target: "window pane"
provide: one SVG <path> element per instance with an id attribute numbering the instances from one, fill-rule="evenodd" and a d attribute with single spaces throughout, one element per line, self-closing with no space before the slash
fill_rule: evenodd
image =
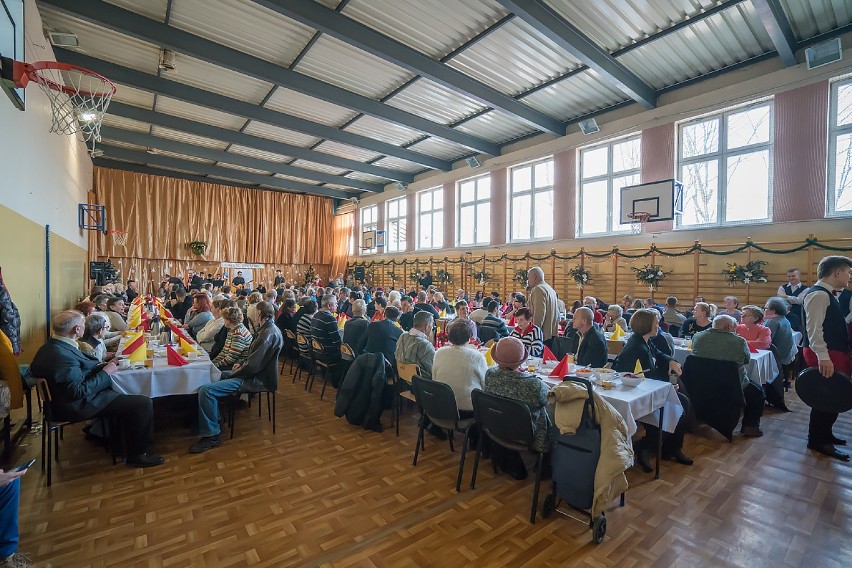
<path id="1" fill-rule="evenodd" d="M 581 220 L 582 233 L 586 234 L 595 233 L 606 232 L 607 228 L 607 180 L 583 184 L 581 201 L 582 205 Z"/>
<path id="2" fill-rule="evenodd" d="M 728 149 L 733 149 L 755 144 L 768 142 L 770 133 L 770 107 L 767 105 L 728 115 L 727 122 Z"/>
<path id="3" fill-rule="evenodd" d="M 434 248 L 440 248 L 444 246 L 443 239 L 444 221 L 442 212 L 437 212 L 433 214 L 433 227 L 434 233 L 432 239 Z"/>
<path id="4" fill-rule="evenodd" d="M 727 184 L 726 221 L 731 222 L 747 220 L 769 218 L 769 154 L 768 150 L 756 152 L 732 157 L 727 160 Z"/>
<path id="5" fill-rule="evenodd" d="M 477 206 L 476 221 L 476 244 L 489 244 L 491 235 L 490 226 L 490 202 L 484 202 L 486 203 L 481 203 Z"/>
<path id="6" fill-rule="evenodd" d="M 433 208 L 437 210 L 443 208 L 443 189 L 437 189 L 432 192 Z"/>
<path id="7" fill-rule="evenodd" d="M 839 212 L 844 211 L 848 212 L 852 210 L 852 134 L 845 134 L 837 137 L 835 167 L 834 196 L 834 210 Z"/>
<path id="8" fill-rule="evenodd" d="M 536 193 L 534 197 L 535 203 L 534 202 L 535 211 L 534 238 L 553 238 L 554 219 L 553 198 L 553 190 Z"/>
<path id="9" fill-rule="evenodd" d="M 432 227 L 433 219 L 432 221 L 433 214 L 425 214 L 420 217 L 418 248 L 431 248 L 432 244 L 432 233 L 433 235 Z"/>
<path id="10" fill-rule="evenodd" d="M 428 191 L 420 194 L 420 211 L 427 211 L 432 209 L 432 191 Z"/>
<path id="11" fill-rule="evenodd" d="M 532 169 L 531 165 L 526 167 L 520 167 L 512 170 L 512 192 L 515 193 L 525 191 L 531 189 L 531 175 Z"/>
<path id="12" fill-rule="evenodd" d="M 474 228 L 475 224 L 474 213 L 475 207 L 472 205 L 468 205 L 460 208 L 459 213 L 459 245 L 468 245 L 474 243 Z"/>
<path id="13" fill-rule="evenodd" d="M 475 198 L 475 183 L 472 181 L 460 184 L 460 203 L 467 203 L 473 201 Z"/>
<path id="14" fill-rule="evenodd" d="M 719 118 L 706 121 L 685 126 L 681 129 L 682 139 L 682 158 L 688 158 L 703 155 L 709 153 L 717 152 L 719 148 Z"/>
<path id="15" fill-rule="evenodd" d="M 641 167 L 641 138 L 637 138 L 629 140 L 613 145 L 613 172 L 619 172 L 627 170 L 638 169 Z"/>
<path id="16" fill-rule="evenodd" d="M 718 189 L 718 159 L 683 166 L 684 202 L 684 212 L 682 218 L 682 225 L 688 225 L 710 223 L 715 223 L 717 219 Z"/>
<path id="17" fill-rule="evenodd" d="M 852 123 L 852 83 L 838 87 L 838 93 L 837 116 L 837 125 L 843 125 Z"/>
<path id="18" fill-rule="evenodd" d="M 620 225 L 621 211 L 621 188 L 633 185 L 640 183 L 640 178 L 638 174 L 620 177 L 613 180 L 613 203 L 611 211 L 612 221 L 612 231 L 628 230 L 630 225 Z"/>
<path id="19" fill-rule="evenodd" d="M 608 145 L 600 148 L 582 151 L 582 173 L 583 179 L 608 174 Z"/>
<path id="20" fill-rule="evenodd" d="M 549 161 L 541 163 L 535 165 L 535 187 L 537 188 L 553 186 L 553 161 L 549 159 Z"/>
<path id="21" fill-rule="evenodd" d="M 531 195 L 524 195 L 513 198 L 512 207 L 512 240 L 526 240 L 530 238 L 531 208 Z"/>
<path id="22" fill-rule="evenodd" d="M 386 237 L 387 241 L 387 248 L 388 252 L 396 252 L 398 249 L 398 231 L 397 222 L 393 221 L 388 223 L 388 232 Z"/>
<path id="23" fill-rule="evenodd" d="M 481 179 L 477 181 L 477 193 L 476 200 L 490 199 L 491 185 L 491 180 L 490 176 Z"/>
<path id="24" fill-rule="evenodd" d="M 398 216 L 397 214 L 398 208 L 398 202 L 394 200 L 395 201 L 389 201 L 388 204 L 388 218 L 394 218 Z"/>

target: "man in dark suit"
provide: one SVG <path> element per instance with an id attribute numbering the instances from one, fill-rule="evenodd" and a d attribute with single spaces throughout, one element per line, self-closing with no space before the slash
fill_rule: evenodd
<path id="1" fill-rule="evenodd" d="M 400 314 L 399 310 L 393 306 L 388 306 L 385 311 L 385 319 L 379 321 L 371 322 L 367 327 L 367 343 L 365 348 L 365 352 L 370 353 L 382 353 L 388 361 L 395 366 L 395 355 L 397 340 L 403 332 L 396 324 Z"/>
<path id="2" fill-rule="evenodd" d="M 575 361 L 577 365 L 588 366 L 596 368 L 602 367 L 607 363 L 608 349 L 604 334 L 594 325 L 592 309 L 583 306 L 575 311 L 572 323 L 573 333 L 569 335 L 572 340 L 571 352 L 575 353 Z"/>
<path id="3" fill-rule="evenodd" d="M 132 467 L 148 467 L 163 464 L 162 456 L 147 452 L 153 441 L 152 401 L 148 397 L 133 395 L 122 395 L 111 390 L 111 375 L 117 371 L 117 365 L 112 361 L 104 365 L 97 360 L 82 353 L 77 346 L 77 340 L 83 335 L 85 328 L 85 318 L 80 312 L 69 310 L 60 313 L 52 319 L 53 336 L 37 352 L 31 364 L 32 375 L 45 378 L 51 391 L 53 409 L 57 418 L 75 421 L 89 420 L 96 417 L 119 418 L 124 424 L 127 455 L 126 464 Z"/>

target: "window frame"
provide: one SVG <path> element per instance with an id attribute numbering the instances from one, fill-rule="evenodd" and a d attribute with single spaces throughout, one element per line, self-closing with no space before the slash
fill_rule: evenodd
<path id="1" fill-rule="evenodd" d="M 396 198 L 390 199 L 385 202 L 385 219 L 386 235 L 385 252 L 392 253 L 407 252 L 407 215 L 408 209 L 407 196 L 403 196 Z M 397 237 L 396 241 L 391 241 L 391 234 L 392 236 L 391 225 L 395 222 L 397 223 L 402 222 L 405 226 L 405 236 L 400 239 L 400 231 L 397 226 Z M 390 208 L 392 203 L 402 203 L 401 207 L 398 207 L 397 211 L 403 210 L 403 214 L 392 217 L 390 214 Z M 396 248 L 391 248 L 393 243 Z"/>
<path id="2" fill-rule="evenodd" d="M 364 245 L 363 236 L 366 231 L 378 231 L 378 204 L 373 204 L 361 208 L 359 211 L 359 215 L 360 235 L 359 240 L 361 249 L 360 250 L 361 255 L 370 255 L 377 254 L 379 248 L 375 247 L 368 249 L 363 249 Z M 364 212 L 373 209 L 372 219 L 369 223 L 365 223 L 364 218 Z"/>
<path id="3" fill-rule="evenodd" d="M 775 111 L 774 98 L 770 97 L 748 102 L 748 103 L 692 118 L 678 123 L 677 138 L 676 171 L 678 180 L 684 180 L 684 166 L 717 160 L 718 167 L 717 176 L 717 218 L 715 222 L 684 225 L 682 221 L 682 215 L 675 215 L 674 230 L 688 230 L 719 227 L 771 223 L 773 218 L 773 201 L 775 174 L 774 170 L 775 138 Z M 726 220 L 728 200 L 728 179 L 727 164 L 729 159 L 737 156 L 755 153 L 767 149 L 769 169 L 768 175 L 767 216 L 762 218 L 755 218 L 736 221 Z M 740 113 L 763 106 L 769 106 L 769 132 L 768 141 L 732 149 L 727 149 L 727 137 L 728 129 L 727 120 L 729 115 Z M 708 121 L 714 119 L 719 121 L 718 138 L 718 151 L 683 159 L 683 129 L 690 125 Z"/>
<path id="4" fill-rule="evenodd" d="M 490 172 L 461 180 L 456 183 L 456 195 L 455 212 L 456 214 L 455 247 L 485 247 L 490 245 L 492 241 L 491 228 L 491 209 L 493 198 L 493 180 Z M 470 243 L 461 243 L 461 210 L 463 206 L 468 207 L 472 206 L 474 214 L 473 223 L 473 228 L 474 242 Z M 487 242 L 479 242 L 478 234 L 479 230 L 478 209 L 481 204 L 488 204 L 489 208 L 489 216 Z M 474 182 L 474 200 L 462 204 L 461 199 L 462 184 Z M 488 179 L 488 197 L 485 199 L 479 199 L 479 182 Z"/>
<path id="5" fill-rule="evenodd" d="M 512 243 L 517 243 L 550 241 L 554 238 L 556 222 L 555 215 L 555 206 L 553 210 L 554 216 L 552 225 L 553 231 L 550 236 L 540 237 L 535 237 L 535 223 L 536 197 L 547 192 L 551 192 L 551 203 L 555 197 L 555 171 L 551 177 L 552 184 L 548 186 L 536 186 L 535 179 L 535 170 L 536 166 L 549 162 L 551 163 L 551 168 L 555 170 L 555 162 L 553 155 L 522 164 L 515 165 L 509 168 L 509 190 L 508 194 L 509 204 L 509 216 L 507 242 Z M 515 223 L 515 199 L 530 195 L 530 203 L 529 238 L 513 238 Z M 517 192 L 514 191 L 514 172 L 522 168 L 530 168 L 530 189 Z"/>
<path id="6" fill-rule="evenodd" d="M 438 250 L 444 248 L 443 237 L 443 223 L 438 229 L 441 234 L 441 244 L 438 246 L 427 247 L 421 246 L 424 225 L 423 220 L 424 215 L 429 215 L 430 223 L 433 235 L 436 233 L 434 219 L 434 215 L 439 212 L 443 215 L 444 211 L 443 186 L 438 186 L 417 192 L 416 197 L 417 225 L 417 240 L 415 244 L 415 250 L 419 251 L 424 250 Z M 421 207 L 422 197 L 425 193 L 432 193 L 432 208 L 424 212 Z M 442 199 L 442 204 L 440 208 L 434 208 L 434 195 L 440 192 Z M 434 235 L 432 241 L 435 242 Z"/>
<path id="7" fill-rule="evenodd" d="M 838 125 L 839 99 L 839 91 L 840 87 L 849 85 L 852 89 L 852 74 L 845 77 L 839 78 L 831 82 L 829 108 L 828 135 L 826 203 L 825 212 L 826 218 L 839 218 L 852 217 L 852 209 L 845 211 L 836 211 L 836 186 L 837 142 L 839 137 L 843 135 L 852 135 L 852 123 L 844 125 Z"/>
<path id="8" fill-rule="evenodd" d="M 613 183 L 615 179 L 633 175 L 639 176 L 639 183 L 641 183 L 641 174 L 642 132 L 632 134 L 602 142 L 579 149 L 578 164 L 578 188 L 576 236 L 587 238 L 627 234 L 631 231 L 631 225 L 625 224 L 622 228 L 616 229 L 613 221 L 614 213 L 613 209 L 615 190 Z M 584 184 L 604 181 L 607 182 L 607 231 L 585 233 L 583 229 L 583 212 Z M 633 140 L 638 140 L 640 150 L 639 167 L 631 169 L 623 170 L 617 172 L 613 172 L 613 146 Z M 584 152 L 597 150 L 607 146 L 607 173 L 583 179 L 584 162 L 583 157 Z"/>

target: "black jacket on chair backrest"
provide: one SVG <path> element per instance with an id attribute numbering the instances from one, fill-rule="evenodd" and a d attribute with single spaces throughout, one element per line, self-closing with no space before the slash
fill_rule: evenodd
<path id="1" fill-rule="evenodd" d="M 362 425 L 366 428 L 371 428 L 380 424 L 380 418 L 382 410 L 382 398 L 384 390 L 387 384 L 386 377 L 385 359 L 382 353 L 366 353 L 357 357 L 348 370 L 338 392 L 334 410 L 335 416 L 340 417 L 345 415 L 348 422 L 355 425 Z"/>
<path id="2" fill-rule="evenodd" d="M 740 380 L 738 366 L 735 362 L 699 357 L 690 354 L 684 365 L 681 379 L 687 391 L 693 409 L 698 419 L 706 423 L 731 441 L 734 430 L 746 405 Z"/>
<path id="3" fill-rule="evenodd" d="M 242 379 L 241 392 L 276 391 L 278 384 L 278 358 L 283 345 L 283 336 L 270 318 L 256 332 L 248 352 L 247 358 L 244 364 L 229 377 Z"/>

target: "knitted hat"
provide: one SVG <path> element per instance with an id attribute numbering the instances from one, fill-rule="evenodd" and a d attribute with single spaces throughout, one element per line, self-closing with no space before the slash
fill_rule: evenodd
<path id="1" fill-rule="evenodd" d="M 529 355 L 528 350 L 520 340 L 514 337 L 507 337 L 498 341 L 492 348 L 492 357 L 499 367 L 511 370 L 515 370 L 528 359 Z"/>

